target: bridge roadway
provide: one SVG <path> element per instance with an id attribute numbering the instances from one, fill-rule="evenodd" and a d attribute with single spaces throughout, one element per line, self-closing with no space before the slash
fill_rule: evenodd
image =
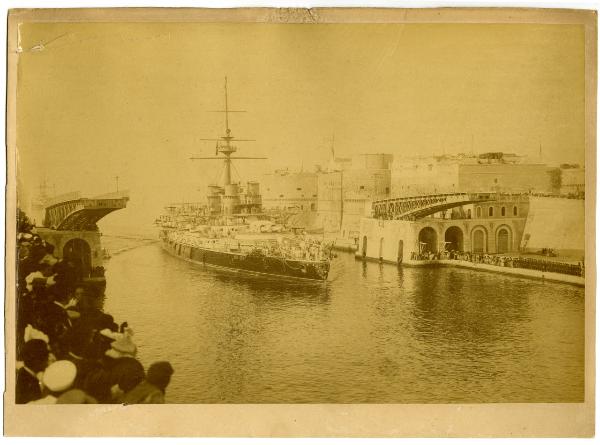
<path id="1" fill-rule="evenodd" d="M 392 198 L 373 202 L 372 207 L 374 217 L 379 219 L 396 220 L 406 220 L 413 221 L 435 213 L 459 206 L 497 200 L 496 193 L 487 192 L 485 193 L 457 193 L 445 194 L 425 195 L 412 197 Z"/>

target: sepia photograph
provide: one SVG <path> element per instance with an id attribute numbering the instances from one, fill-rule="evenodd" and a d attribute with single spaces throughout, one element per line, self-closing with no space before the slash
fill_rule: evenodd
<path id="1" fill-rule="evenodd" d="M 209 434 L 206 425 L 193 430 L 194 416 L 177 416 L 178 409 L 239 409 L 249 405 L 272 412 L 328 406 L 340 412 L 371 408 L 400 413 L 419 405 L 420 428 L 409 430 L 381 421 L 382 435 L 454 435 L 469 430 L 467 418 L 455 430 L 423 426 L 439 407 L 454 411 L 464 405 L 498 408 L 506 415 L 544 408 L 551 413 L 523 434 L 593 435 L 594 382 L 596 83 L 596 12 L 579 10 L 442 10 L 307 9 L 167 10 L 10 10 L 8 34 L 8 155 L 6 293 L 6 366 L 5 421 L 8 434 L 34 435 L 40 425 L 23 420 L 59 414 L 59 404 L 113 405 L 101 411 L 131 421 L 168 404 L 171 415 L 192 424 L 181 431 Z M 291 419 L 278 421 L 260 414 L 263 435 L 300 435 Z M 315 435 L 366 435 L 370 431 L 337 425 L 311 432 Z M 64 420 L 53 425 L 59 435 L 72 435 Z M 509 429 L 524 419 L 512 418 L 497 429 Z M 162 435 L 155 425 L 137 434 Z"/>

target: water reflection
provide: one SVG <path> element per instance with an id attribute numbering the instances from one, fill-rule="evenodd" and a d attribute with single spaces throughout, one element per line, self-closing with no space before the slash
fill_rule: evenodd
<path id="1" fill-rule="evenodd" d="M 170 359 L 176 369 L 168 400 L 181 403 L 424 403 L 470 402 L 579 401 L 583 398 L 583 289 L 458 269 L 421 269 L 358 261 L 350 254 L 340 254 L 332 264 L 329 283 L 319 286 L 300 283 L 282 287 L 280 283 L 248 277 L 219 274 L 169 256 L 155 246 L 145 246 L 113 257 L 108 265 L 107 310 L 119 317 L 128 317 L 139 338 L 140 358 L 146 363 L 160 359 Z"/>
<path id="2" fill-rule="evenodd" d="M 415 311 L 411 318 L 415 332 L 432 334 L 431 341 L 471 342 L 475 340 L 488 343 L 511 336 L 513 329 L 522 327 L 522 321 L 528 317 L 528 298 L 523 296 L 529 293 L 543 290 L 530 287 L 532 282 L 523 280 L 468 271 L 446 270 L 442 273 L 434 268 L 421 273 L 422 279 L 413 282 L 413 290 L 410 294 L 415 301 Z M 427 335 L 422 339 L 428 339 Z"/>
<path id="3" fill-rule="evenodd" d="M 211 277 L 220 283 L 225 287 L 229 287 L 235 292 L 248 292 L 255 304 L 265 304 L 275 307 L 277 302 L 283 301 L 287 304 L 327 304 L 329 301 L 329 283 L 317 283 L 287 282 L 283 286 L 281 282 L 274 280 L 266 280 L 262 281 L 260 277 L 226 274 L 219 273 Z"/>

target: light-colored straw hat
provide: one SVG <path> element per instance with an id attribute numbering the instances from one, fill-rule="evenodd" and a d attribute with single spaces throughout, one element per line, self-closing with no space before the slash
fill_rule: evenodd
<path id="1" fill-rule="evenodd" d="M 44 372 L 42 380 L 44 386 L 53 392 L 61 392 L 70 388 L 74 383 L 77 373 L 76 365 L 70 361 L 66 360 L 60 360 L 51 364 Z"/>

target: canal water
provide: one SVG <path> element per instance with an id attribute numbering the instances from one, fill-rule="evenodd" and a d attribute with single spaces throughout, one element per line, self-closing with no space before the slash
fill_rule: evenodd
<path id="1" fill-rule="evenodd" d="M 584 290 L 578 287 L 455 268 L 406 268 L 356 261 L 352 254 L 340 253 L 333 263 L 327 285 L 290 285 L 219 274 L 168 255 L 156 243 L 122 251 L 106 262 L 107 286 L 105 308 L 119 322 L 125 321 L 133 328 L 141 362 L 146 366 L 157 360 L 169 360 L 176 370 L 166 395 L 169 403 L 466 403 L 489 402 L 582 402 L 584 391 Z"/>

